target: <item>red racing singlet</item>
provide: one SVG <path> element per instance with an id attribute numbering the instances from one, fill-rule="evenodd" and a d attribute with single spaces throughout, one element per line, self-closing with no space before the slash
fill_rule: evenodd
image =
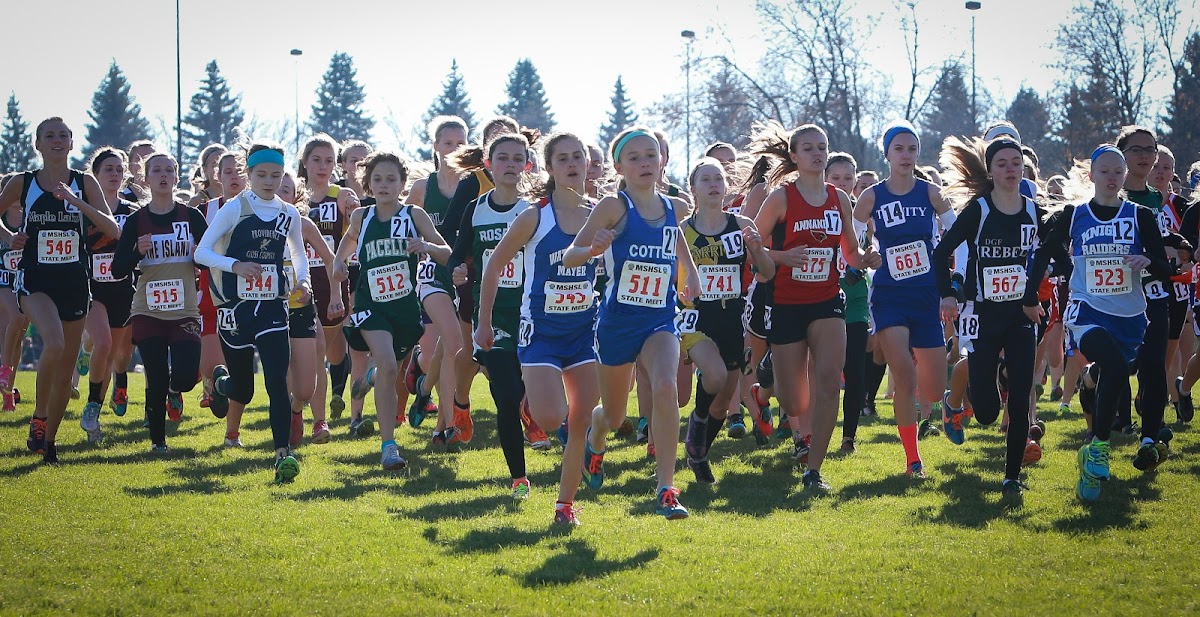
<path id="1" fill-rule="evenodd" d="M 823 204 L 813 205 L 807 202 L 793 182 L 784 186 L 787 204 L 784 222 L 774 229 L 772 241 L 775 250 L 786 250 L 799 246 L 807 246 L 808 260 L 802 267 L 794 268 L 779 264 L 774 286 L 774 300 L 776 304 L 815 304 L 833 299 L 839 295 L 839 273 L 836 266 L 843 228 L 840 199 L 834 186 L 826 184 L 826 198 Z"/>

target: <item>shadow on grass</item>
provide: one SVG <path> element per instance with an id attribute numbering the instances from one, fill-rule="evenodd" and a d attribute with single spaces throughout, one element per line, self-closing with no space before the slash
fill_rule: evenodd
<path id="1" fill-rule="evenodd" d="M 435 527 L 429 527 L 423 533 L 423 537 L 429 542 L 448 548 L 451 554 L 496 553 L 504 549 L 535 545 L 547 538 L 568 536 L 575 527 L 563 525 L 553 525 L 546 531 L 521 530 L 511 526 L 505 526 L 497 529 L 471 530 L 458 540 L 444 540 L 439 538 L 439 530 Z"/>
<path id="2" fill-rule="evenodd" d="M 389 508 L 389 514 L 394 517 L 420 520 L 429 523 L 434 523 L 457 519 L 469 519 L 480 518 L 502 508 L 510 512 L 515 511 L 520 507 L 508 493 L 429 504 L 413 509 Z"/>
<path id="3" fill-rule="evenodd" d="M 1155 473 L 1144 474 L 1139 472 L 1129 471 L 1130 475 L 1128 479 L 1115 479 L 1101 483 L 1101 498 L 1094 502 L 1083 502 L 1084 513 L 1057 519 L 1053 525 L 1056 530 L 1069 533 L 1097 533 L 1112 529 L 1123 531 L 1143 530 L 1150 526 L 1144 521 L 1134 519 L 1138 511 L 1138 502 L 1159 499 L 1161 492 L 1154 484 L 1156 477 Z"/>
<path id="4" fill-rule="evenodd" d="M 160 486 L 130 487 L 123 489 L 125 493 L 135 497 L 154 498 L 190 493 L 209 494 L 229 492 L 231 490 L 224 482 L 231 477 L 248 473 L 261 473 L 265 481 L 270 476 L 264 463 L 264 459 L 254 458 L 239 458 L 214 465 L 203 461 L 199 458 L 192 458 L 187 464 L 172 468 L 169 473 L 182 483 L 171 483 Z M 140 457 L 143 461 L 151 457 L 147 455 Z"/>
<path id="5" fill-rule="evenodd" d="M 582 540 L 569 540 L 562 547 L 561 551 L 547 559 L 542 565 L 523 575 L 513 575 L 514 578 L 527 588 L 533 588 L 551 585 L 565 585 L 608 576 L 618 572 L 643 568 L 647 564 L 659 557 L 658 548 L 645 549 L 628 558 L 622 559 L 609 559 L 599 558 L 596 550 Z"/>
<path id="6" fill-rule="evenodd" d="M 946 479 L 939 484 L 939 490 L 947 495 L 946 503 L 937 511 L 923 509 L 917 515 L 919 520 L 974 529 L 982 529 L 992 521 L 1001 518 L 1017 521 L 1027 518 L 1028 514 L 1018 508 L 1022 503 L 1019 498 L 1006 498 L 994 503 L 986 496 L 997 494 L 1000 487 L 993 481 L 987 480 L 958 463 L 942 463 L 937 466 L 937 473 Z M 997 456 L 988 456 L 989 460 L 996 460 Z M 1002 461 L 1002 447 L 1000 457 Z"/>

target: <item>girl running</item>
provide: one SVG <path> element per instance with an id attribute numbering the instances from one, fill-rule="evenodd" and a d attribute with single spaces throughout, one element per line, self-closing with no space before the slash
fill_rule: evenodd
<path id="1" fill-rule="evenodd" d="M 182 401 L 182 393 L 192 390 L 199 378 L 200 354 L 200 324 L 193 252 L 206 230 L 207 224 L 202 213 L 175 200 L 174 191 L 178 182 L 178 167 L 173 157 L 163 153 L 149 155 L 143 164 L 151 195 L 150 200 L 127 218 L 112 261 L 112 274 L 117 280 L 131 278 L 135 267 L 141 269 L 131 306 L 133 337 L 145 366 L 146 396 L 145 406 L 153 452 L 167 453 L 165 422 L 171 399 Z"/>
<path id="2" fill-rule="evenodd" d="M 596 329 L 596 348 L 602 406 L 595 408 L 584 451 L 583 478 L 590 488 L 599 489 L 604 481 L 603 459 L 607 434 L 623 423 L 627 408 L 630 380 L 634 362 L 640 357 L 649 374 L 654 410 L 651 429 L 656 446 L 657 512 L 669 519 L 687 518 L 688 511 L 679 501 L 679 491 L 673 485 L 679 433 L 679 414 L 676 379 L 679 356 L 678 333 L 675 326 L 676 273 L 681 266 L 685 272 L 682 298 L 694 301 L 701 284 L 679 225 L 688 206 L 681 200 L 660 194 L 655 187 L 661 175 L 660 145 L 651 132 L 641 127 L 623 130 L 611 144 L 612 163 L 627 185 L 617 196 L 604 198 L 596 207 L 561 262 L 565 268 L 579 267 L 603 253 L 613 280 L 600 307 Z"/>
<path id="3" fill-rule="evenodd" d="M 915 177 L 914 172 L 921 144 L 914 128 L 905 121 L 888 127 L 882 138 L 883 149 L 889 165 L 889 175 L 884 181 L 864 190 L 854 208 L 855 236 L 865 233 L 869 222 L 874 222 L 874 235 L 885 258 L 873 276 L 870 302 L 876 341 L 881 348 L 896 387 L 894 407 L 900 436 L 907 460 L 907 474 L 923 479 L 925 473 L 917 443 L 917 414 L 915 398 L 918 390 L 923 398 L 921 409 L 930 410 L 945 388 L 947 362 L 942 325 L 939 316 L 939 297 L 930 258 L 937 221 L 947 230 L 957 218 L 937 186 Z"/>
<path id="4" fill-rule="evenodd" d="M 809 123 L 789 133 L 777 133 L 776 149 L 786 149 L 787 157 L 772 171 L 772 180 L 778 182 L 795 172 L 796 178 L 770 193 L 755 221 L 771 241 L 771 259 L 780 266 L 774 284 L 773 308 L 767 334 L 777 375 L 790 376 L 786 381 L 776 381 L 776 392 L 783 412 L 800 420 L 801 430 L 793 433 L 793 459 L 808 467 L 801 480 L 805 490 L 828 491 L 831 487 L 819 474 L 837 419 L 839 378 L 845 364 L 846 346 L 845 304 L 839 285 L 840 276 L 836 267 L 839 253 L 854 267 L 879 267 L 881 258 L 870 249 L 863 253 L 854 234 L 845 233 L 844 224 L 852 215 L 850 196 L 824 181 L 828 156 L 828 137 L 823 129 Z M 808 380 L 810 406 L 808 417 L 802 417 L 798 382 Z M 799 367 L 811 355 L 807 372 Z"/>
<path id="5" fill-rule="evenodd" d="M 1104 144 L 1092 153 L 1087 177 L 1094 186 L 1094 196 L 1087 203 L 1066 206 L 1047 221 L 1028 277 L 1040 281 L 1052 257 L 1069 258 L 1073 264 L 1070 301 L 1064 311 L 1064 323 L 1076 347 L 1093 362 L 1085 379 L 1095 383 L 1093 439 L 1079 450 L 1078 497 L 1091 501 L 1100 497 L 1100 481 L 1110 479 L 1110 435 L 1118 407 L 1130 405 L 1129 375 L 1147 329 L 1146 296 L 1141 282 L 1143 268 L 1162 281 L 1174 274 L 1167 258 L 1154 213 L 1148 208 L 1123 199 L 1121 192 L 1126 182 L 1127 168 L 1124 153 L 1116 145 Z M 1165 442 L 1145 438 L 1134 461 L 1139 470 L 1153 469 L 1164 459 L 1168 450 Z M 1034 321 L 1041 313 L 1034 285 L 1026 288 L 1023 302 L 1027 316 Z"/>
<path id="6" fill-rule="evenodd" d="M 354 350 L 370 353 L 375 363 L 375 400 L 382 441 L 381 464 L 385 470 L 398 470 L 408 465 L 400 455 L 394 435 L 397 422 L 398 394 L 402 389 L 400 365 L 409 359 L 412 350 L 422 335 L 415 278 L 421 254 L 429 254 L 442 263 L 449 257 L 449 247 L 445 246 L 432 221 L 424 211 L 400 202 L 408 177 L 408 168 L 400 158 L 388 152 L 376 152 L 367 157 L 362 168 L 362 185 L 377 203 L 353 212 L 335 258 L 333 281 L 340 283 L 348 277 L 346 261 L 356 251 L 361 270 L 355 293 L 355 307 L 345 328 L 346 339 Z"/>
<path id="7" fill-rule="evenodd" d="M 287 299 L 289 291 L 282 277 L 285 244 L 292 255 L 297 288 L 303 291 L 297 299 L 303 305 L 311 292 L 308 262 L 305 256 L 298 210 L 278 198 L 275 193 L 284 175 L 283 149 L 255 143 L 249 148 L 246 165 L 250 187 L 219 211 L 195 252 L 195 261 L 213 271 L 211 287 L 218 309 L 218 328 L 224 355 L 229 367 L 219 366 L 214 369 L 214 403 L 224 404 L 229 399 L 229 417 L 238 419 L 254 394 L 254 353 L 258 353 L 269 401 L 269 415 L 276 458 L 274 466 L 276 482 L 291 482 L 300 472 L 300 467 L 289 446 L 290 420 L 291 413 L 286 380 L 289 358 Z"/>
<path id="8" fill-rule="evenodd" d="M 215 367 L 225 363 L 217 331 L 217 310 L 211 290 L 211 277 L 208 268 L 200 268 L 199 287 L 199 305 L 201 328 L 201 372 L 203 388 L 200 406 L 209 409 L 216 418 L 226 418 L 228 411 L 227 399 L 220 397 L 215 399 L 212 395 L 212 383 L 210 377 Z M 244 156 L 237 152 L 225 151 L 218 159 L 218 174 L 221 180 L 222 194 L 199 207 L 210 226 L 218 210 L 244 190 L 247 180 L 244 164 Z M 241 443 L 236 434 L 226 441 L 228 446 L 237 446 Z"/>
<path id="9" fill-rule="evenodd" d="M 11 181 L 0 193 L 0 214 L 15 210 L 23 214 L 21 230 L 15 234 L 0 225 L 0 242 L 22 252 L 14 284 L 21 311 L 30 318 L 42 338 L 44 346 L 39 362 L 35 408 L 26 445 L 31 451 L 43 454 L 43 462 L 58 463 L 55 441 L 71 391 L 70 383 L 90 301 L 87 255 L 81 244 L 85 232 L 84 221 L 88 221 L 107 236 L 119 236 L 120 228 L 112 217 L 95 176 L 68 168 L 68 156 L 73 147 L 73 133 L 60 117 L 44 119 L 36 128 L 34 146 L 44 162 L 41 169 L 25 172 L 19 181 Z M 102 436 L 98 423 L 87 427 L 89 443 L 99 442 Z"/>
<path id="10" fill-rule="evenodd" d="M 20 311 L 13 285 L 23 251 L 12 249 L 6 245 L 0 245 L 0 318 L 4 321 L 3 337 L 0 337 L 0 394 L 2 401 L 1 412 L 15 412 L 20 392 L 14 387 L 16 370 L 20 363 L 23 343 L 30 320 Z M 3 214 L 2 224 L 10 229 L 20 229 L 22 212 L 16 209 L 9 209 Z M 12 181 L 22 177 L 23 172 L 16 172 L 0 177 L 0 191 Z"/>

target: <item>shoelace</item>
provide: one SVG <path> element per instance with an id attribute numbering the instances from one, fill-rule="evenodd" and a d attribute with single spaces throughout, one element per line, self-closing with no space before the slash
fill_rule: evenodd
<path id="1" fill-rule="evenodd" d="M 680 492 L 677 488 L 671 487 L 661 493 L 660 498 L 661 504 L 666 507 L 678 507 L 679 505 L 678 497 Z"/>
<path id="2" fill-rule="evenodd" d="M 589 456 L 588 465 L 588 472 L 591 474 L 597 474 L 601 472 L 603 460 L 602 456 L 593 453 Z"/>

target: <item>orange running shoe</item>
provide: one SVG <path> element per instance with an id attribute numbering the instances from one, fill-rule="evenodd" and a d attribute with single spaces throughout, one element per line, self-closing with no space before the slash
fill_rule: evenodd
<path id="1" fill-rule="evenodd" d="M 523 425 L 526 439 L 534 450 L 543 451 L 549 450 L 552 446 L 547 434 L 539 426 L 533 419 L 530 413 L 527 396 L 522 399 L 520 407 L 520 419 Z"/>
<path id="2" fill-rule="evenodd" d="M 454 406 L 453 421 L 454 426 L 457 430 L 457 437 L 463 443 L 469 443 L 473 438 L 474 425 L 472 420 L 470 407 L 460 407 L 456 402 Z"/>

